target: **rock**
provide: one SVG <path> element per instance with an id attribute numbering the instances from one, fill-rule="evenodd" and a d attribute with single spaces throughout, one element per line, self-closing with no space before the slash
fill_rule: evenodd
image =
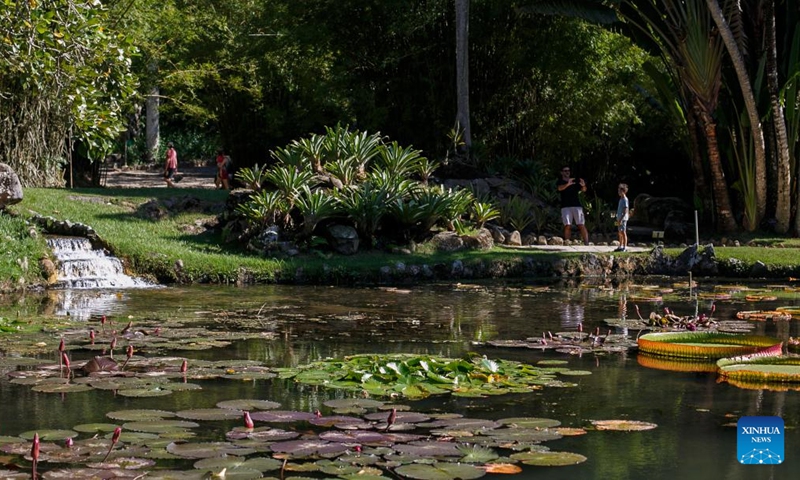
<path id="1" fill-rule="evenodd" d="M 328 227 L 326 234 L 326 237 L 329 244 L 336 252 L 345 255 L 353 255 L 358 251 L 359 245 L 359 239 L 357 231 L 353 227 L 349 226 L 335 224 Z"/>
<path id="2" fill-rule="evenodd" d="M 513 246 L 520 246 L 522 245 L 521 236 L 520 232 L 515 230 L 506 240 L 506 244 Z"/>
<path id="3" fill-rule="evenodd" d="M 538 236 L 536 243 L 538 245 L 548 245 L 548 242 L 546 237 L 542 235 Z"/>
<path id="4" fill-rule="evenodd" d="M 464 248 L 464 241 L 459 235 L 454 232 L 448 232 L 441 232 L 434 236 L 431 241 L 439 251 L 448 252 L 457 251 Z"/>
<path id="5" fill-rule="evenodd" d="M 23 200 L 23 190 L 19 179 L 15 171 L 8 165 L 4 163 L 0 163 L 0 210 L 5 209 L 7 206 L 19 203 Z"/>
<path id="6" fill-rule="evenodd" d="M 506 238 L 504 234 L 499 230 L 501 229 L 492 229 L 491 232 L 492 237 L 494 242 L 498 244 L 504 244 L 506 240 Z"/>
<path id="7" fill-rule="evenodd" d="M 556 236 L 552 237 L 551 237 L 549 241 L 549 245 L 560 246 L 561 246 L 565 245 L 565 241 L 562 237 Z"/>
<path id="8" fill-rule="evenodd" d="M 522 244 L 525 245 L 533 245 L 537 244 L 538 237 L 539 236 L 534 233 L 530 233 L 525 235 L 522 239 Z"/>
<path id="9" fill-rule="evenodd" d="M 715 275 L 719 272 L 715 257 L 714 245 L 708 244 L 700 252 L 695 244 L 684 250 L 677 259 L 674 266 L 676 273 L 683 273 L 691 271 L 696 274 L 707 275 Z"/>
<path id="10" fill-rule="evenodd" d="M 764 263 L 760 261 L 756 261 L 752 266 L 749 273 L 749 277 L 764 277 L 768 275 L 769 271 L 767 267 Z"/>
<path id="11" fill-rule="evenodd" d="M 48 258 L 42 258 L 39 262 L 40 268 L 44 275 L 48 284 L 53 284 L 57 282 L 58 278 L 58 272 L 57 268 L 52 260 Z"/>
<path id="12" fill-rule="evenodd" d="M 481 228 L 475 236 L 462 235 L 461 238 L 466 248 L 473 249 L 488 250 L 494 247 L 494 242 L 492 232 L 485 228 Z"/>

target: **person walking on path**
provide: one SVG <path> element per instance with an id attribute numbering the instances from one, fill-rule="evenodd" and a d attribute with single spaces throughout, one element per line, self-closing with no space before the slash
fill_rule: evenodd
<path id="1" fill-rule="evenodd" d="M 585 192 L 587 189 L 584 179 L 580 178 L 576 180 L 574 177 L 570 177 L 570 168 L 566 166 L 561 169 L 561 176 L 557 181 L 557 189 L 560 195 L 560 201 L 562 222 L 564 225 L 564 239 L 568 241 L 571 237 L 571 225 L 574 224 L 577 226 L 584 244 L 589 244 L 588 232 L 584 224 L 585 223 L 583 210 L 579 195 L 580 192 Z"/>
<path id="2" fill-rule="evenodd" d="M 228 167 L 230 158 L 226 156 L 223 149 L 218 149 L 216 160 L 217 170 L 217 174 L 215 180 L 215 185 L 217 189 L 222 188 L 229 191 L 229 174 Z"/>
<path id="3" fill-rule="evenodd" d="M 622 252 L 626 251 L 628 242 L 626 229 L 629 216 L 629 201 L 626 195 L 629 187 L 623 183 L 618 185 L 618 193 L 620 198 L 616 215 L 616 221 L 615 223 L 618 227 L 618 237 L 620 246 L 613 251 Z"/>
<path id="4" fill-rule="evenodd" d="M 175 182 L 175 176 L 177 173 L 177 153 L 172 142 L 170 142 L 167 149 L 166 154 L 164 173 L 164 179 L 168 187 L 175 187 L 174 180 Z"/>

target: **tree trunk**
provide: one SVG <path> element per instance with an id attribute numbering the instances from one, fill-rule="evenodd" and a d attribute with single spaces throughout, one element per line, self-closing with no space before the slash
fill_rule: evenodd
<path id="1" fill-rule="evenodd" d="M 720 157 L 716 133 L 716 123 L 710 114 L 699 101 L 695 100 L 694 110 L 702 125 L 707 146 L 708 154 L 708 159 L 711 175 L 711 183 L 715 205 L 717 231 L 721 233 L 728 233 L 736 230 L 736 223 L 732 213 L 729 194 Z"/>
<path id="2" fill-rule="evenodd" d="M 467 152 L 471 146 L 470 116 L 469 107 L 469 57 L 468 53 L 469 27 L 469 0 L 455 0 L 456 32 L 456 51 L 457 113 L 456 118 L 457 126 L 463 133 L 463 139 Z"/>
<path id="3" fill-rule="evenodd" d="M 698 136 L 698 126 L 695 117 L 691 112 L 687 112 L 686 117 L 691 147 L 691 168 L 693 176 L 694 186 L 694 194 L 696 198 L 700 203 L 702 209 L 701 214 L 701 219 L 708 220 L 712 217 L 713 207 L 713 202 L 709 190 L 703 166 L 703 161 L 700 149 L 700 142 Z"/>
<path id="4" fill-rule="evenodd" d="M 788 137 L 783 107 L 779 100 L 779 89 L 776 30 L 775 19 L 775 0 L 765 0 L 764 4 L 765 10 L 764 14 L 766 26 L 766 51 L 767 55 L 766 68 L 766 77 L 772 112 L 777 162 L 776 175 L 777 179 L 775 225 L 776 232 L 782 234 L 788 232 L 791 221 L 791 159 L 789 151 Z"/>
<path id="5" fill-rule="evenodd" d="M 157 83 L 152 84 L 146 97 L 146 147 L 147 163 L 155 163 L 160 140 L 159 117 L 160 92 Z M 157 63 L 152 59 L 148 66 L 148 70 L 151 78 L 155 78 L 157 69 Z"/>
<path id="6" fill-rule="evenodd" d="M 755 225 L 759 224 L 764 216 L 766 208 L 766 156 L 763 131 L 749 76 L 741 53 L 717 0 L 706 0 L 707 5 L 721 36 L 732 61 L 740 86 L 750 122 L 750 126 L 755 148 L 755 174 L 757 218 L 753 220 Z"/>

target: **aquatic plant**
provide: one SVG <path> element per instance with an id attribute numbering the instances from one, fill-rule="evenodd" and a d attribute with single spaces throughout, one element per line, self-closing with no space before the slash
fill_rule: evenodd
<path id="1" fill-rule="evenodd" d="M 713 332 L 684 332 L 680 333 L 663 332 L 643 334 L 638 339 L 639 351 L 656 355 L 692 358 L 720 358 L 738 356 L 749 354 L 772 355 L 780 355 L 782 347 L 782 341 L 771 337 L 752 335 L 741 335 Z"/>

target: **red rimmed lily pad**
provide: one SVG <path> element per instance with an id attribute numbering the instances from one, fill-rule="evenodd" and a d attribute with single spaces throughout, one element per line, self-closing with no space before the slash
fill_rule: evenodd
<path id="1" fill-rule="evenodd" d="M 219 457 L 226 455 L 245 456 L 256 452 L 255 450 L 247 448 L 242 448 L 230 442 L 199 442 L 197 443 L 173 443 L 167 446 L 166 450 L 171 453 L 180 457 L 196 459 Z"/>
<path id="2" fill-rule="evenodd" d="M 544 452 L 524 452 L 511 455 L 511 459 L 515 460 L 527 465 L 540 466 L 566 466 L 579 464 L 584 462 L 588 459 L 582 455 L 570 452 L 559 452 L 548 451 Z"/>
<path id="3" fill-rule="evenodd" d="M 267 427 L 263 427 L 252 429 L 248 429 L 244 427 L 236 427 L 233 431 L 227 432 L 226 437 L 230 440 L 242 440 L 247 439 L 265 443 L 289 440 L 297 438 L 301 435 L 299 432 L 290 431 L 279 429 L 275 429 Z"/>
<path id="4" fill-rule="evenodd" d="M 19 434 L 19 437 L 26 440 L 32 440 L 37 433 L 40 441 L 61 441 L 68 437 L 73 438 L 78 436 L 78 432 L 73 430 L 57 429 L 50 429 L 48 430 L 37 430 L 27 431 Z"/>
<path id="5" fill-rule="evenodd" d="M 186 410 L 175 412 L 177 417 L 191 420 L 206 421 L 219 420 L 232 420 L 241 418 L 243 412 L 241 411 L 221 408 L 209 408 L 207 409 L 198 409 Z"/>
<path id="6" fill-rule="evenodd" d="M 316 415 L 308 412 L 290 411 L 282 411 L 273 410 L 269 411 L 264 411 L 251 413 L 251 418 L 255 421 L 278 423 L 305 422 L 317 417 Z"/>
<path id="7" fill-rule="evenodd" d="M 246 459 L 239 457 L 221 457 L 219 458 L 208 458 L 199 460 L 193 464 L 196 469 L 206 469 L 214 471 L 218 471 L 225 469 L 226 476 L 231 473 L 235 473 L 239 469 L 243 469 L 254 470 L 260 472 L 273 471 L 282 469 L 283 462 L 272 458 L 261 457 Z"/>
<path id="8" fill-rule="evenodd" d="M 123 410 L 110 412 L 106 414 L 107 417 L 119 421 L 138 421 L 161 420 L 167 418 L 175 417 L 176 416 L 174 412 L 159 410 L 137 409 L 132 410 Z"/>
<path id="9" fill-rule="evenodd" d="M 152 420 L 148 421 L 128 422 L 122 425 L 123 429 L 149 433 L 162 433 L 178 431 L 192 428 L 196 428 L 200 426 L 199 424 L 191 421 L 173 420 Z"/>
<path id="10" fill-rule="evenodd" d="M 261 410 L 272 410 L 281 406 L 279 403 L 266 400 L 250 399 L 240 399 L 238 400 L 231 400 L 218 402 L 215 406 L 221 409 L 228 409 L 240 411 Z"/>
<path id="11" fill-rule="evenodd" d="M 712 332 L 684 332 L 678 333 L 669 332 L 665 333 L 648 333 L 638 338 L 639 351 L 655 355 L 691 358 L 722 358 L 752 354 L 769 355 L 781 355 L 782 341 L 771 337 L 754 335 L 742 335 Z"/>
<path id="12" fill-rule="evenodd" d="M 337 442 L 331 442 L 322 440 L 311 439 L 307 440 L 296 440 L 276 443 L 270 446 L 272 451 L 278 453 L 285 453 L 290 454 L 295 458 L 310 457 L 316 455 L 322 455 L 341 454 L 348 450 L 348 446 Z"/>

